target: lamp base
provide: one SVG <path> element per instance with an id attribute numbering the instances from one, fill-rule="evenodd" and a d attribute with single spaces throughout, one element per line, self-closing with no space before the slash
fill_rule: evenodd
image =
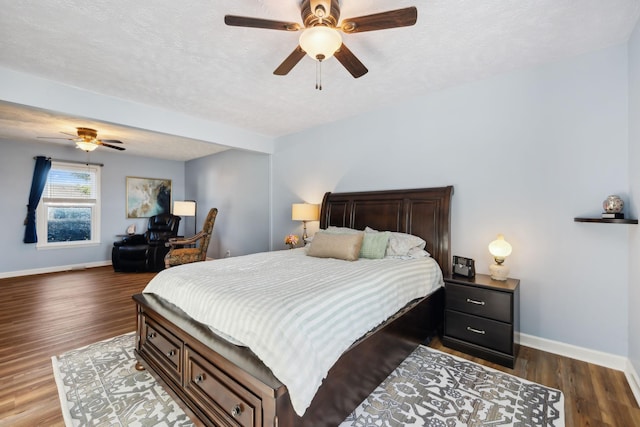
<path id="1" fill-rule="evenodd" d="M 509 272 L 509 268 L 503 264 L 493 264 L 489 265 L 490 277 L 495 280 L 502 281 L 506 281 L 508 277 Z"/>

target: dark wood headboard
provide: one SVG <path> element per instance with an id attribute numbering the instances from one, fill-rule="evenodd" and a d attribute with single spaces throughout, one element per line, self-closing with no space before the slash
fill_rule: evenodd
<path id="1" fill-rule="evenodd" d="M 320 228 L 324 229 L 330 226 L 347 227 L 362 230 L 367 226 L 375 229 L 402 232 L 419 236 L 427 242 L 426 249 L 439 264 L 444 274 L 451 273 L 450 228 L 450 208 L 453 191 L 453 186 L 432 188 L 342 193 L 325 193 L 322 204 L 320 216 Z"/>

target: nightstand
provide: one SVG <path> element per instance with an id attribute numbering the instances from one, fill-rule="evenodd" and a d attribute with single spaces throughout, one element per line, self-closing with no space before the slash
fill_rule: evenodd
<path id="1" fill-rule="evenodd" d="M 519 280 L 510 278 L 505 281 L 497 281 L 484 274 L 477 274 L 474 278 L 451 276 L 445 277 L 445 328 L 442 343 L 448 347 L 512 368 L 517 356 L 518 347 L 515 343 L 515 332 L 519 330 Z"/>

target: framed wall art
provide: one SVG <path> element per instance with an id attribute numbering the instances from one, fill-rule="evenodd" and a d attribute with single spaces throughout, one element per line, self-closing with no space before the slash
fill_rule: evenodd
<path id="1" fill-rule="evenodd" d="M 134 177 L 126 177 L 126 206 L 127 218 L 147 218 L 159 214 L 171 212 L 171 202 L 172 198 L 171 193 L 171 179 L 165 179 Z"/>

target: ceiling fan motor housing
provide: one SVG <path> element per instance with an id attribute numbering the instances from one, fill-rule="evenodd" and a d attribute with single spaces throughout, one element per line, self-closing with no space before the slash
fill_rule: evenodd
<path id="1" fill-rule="evenodd" d="M 305 27 L 312 27 L 318 25 L 326 25 L 332 27 L 336 27 L 339 19 L 340 13 L 339 3 L 338 0 L 303 0 L 301 7 L 301 16 Z"/>
<path id="2" fill-rule="evenodd" d="M 77 133 L 79 137 L 88 142 L 90 142 L 96 140 L 97 136 L 97 131 L 93 129 L 89 128 L 79 127 L 75 129 L 77 129 Z"/>

